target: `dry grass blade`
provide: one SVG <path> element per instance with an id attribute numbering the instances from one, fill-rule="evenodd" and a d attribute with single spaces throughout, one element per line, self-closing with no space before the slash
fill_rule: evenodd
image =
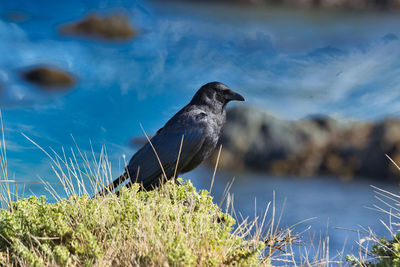
<path id="1" fill-rule="evenodd" d="M 175 168 L 173 178 L 174 176 L 174 180 L 175 179 L 178 177 L 176 176 L 179 164 L 181 152 L 182 152 L 182 148 L 184 139 L 184 135 L 182 135 L 182 136 L 179 149 L 177 160 Z"/>
<path id="2" fill-rule="evenodd" d="M 392 158 L 387 154 L 384 155 L 390 160 L 392 164 L 394 164 L 397 169 L 400 170 L 400 168 Z"/>
<path id="3" fill-rule="evenodd" d="M 215 163 L 213 174 L 211 183 L 209 191 L 210 193 L 212 190 L 213 186 L 216 173 L 219 162 L 220 156 L 222 149 L 222 145 L 220 145 L 217 157 L 216 164 Z"/>
<path id="4" fill-rule="evenodd" d="M 140 123 L 140 126 L 148 142 L 152 148 L 153 152 L 154 152 L 159 164 L 163 174 L 163 176 L 165 180 L 165 182 L 168 178 L 165 171 L 162 163 L 160 159 L 156 150 L 147 134 L 144 129 L 142 125 Z"/>

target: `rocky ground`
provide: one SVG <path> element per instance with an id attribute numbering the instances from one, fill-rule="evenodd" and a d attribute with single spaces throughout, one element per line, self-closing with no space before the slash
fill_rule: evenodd
<path id="1" fill-rule="evenodd" d="M 305 176 L 328 175 L 338 176 L 344 179 L 351 179 L 355 177 L 368 177 L 385 180 L 396 180 L 400 178 L 400 172 L 385 155 L 389 155 L 395 162 L 400 162 L 400 120 L 394 119 L 387 119 L 377 122 L 371 122 L 339 121 L 328 117 L 316 116 L 296 121 L 283 120 L 264 111 L 250 107 L 241 106 L 229 110 L 227 116 L 227 124 L 221 142 L 223 146 L 219 167 L 225 169 L 258 171 L 281 175 L 298 175 Z M 217 151 L 208 163 L 215 164 Z"/>

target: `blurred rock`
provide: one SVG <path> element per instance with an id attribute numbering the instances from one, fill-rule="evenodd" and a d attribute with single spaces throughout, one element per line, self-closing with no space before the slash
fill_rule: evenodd
<path id="1" fill-rule="evenodd" d="M 76 82 L 74 78 L 69 74 L 63 71 L 53 68 L 45 66 L 38 66 L 22 72 L 22 77 L 27 81 L 34 84 L 39 85 L 42 89 L 47 90 L 57 90 L 68 87 L 73 86 Z"/>
<path id="2" fill-rule="evenodd" d="M 386 153 L 395 161 L 400 162 L 400 120 L 388 119 L 377 123 L 348 121 L 343 122 L 322 116 L 313 116 L 302 120 L 294 121 L 282 120 L 264 111 L 249 107 L 242 106 L 229 109 L 227 115 L 227 122 L 221 142 L 223 146 L 219 164 L 219 168 L 243 171 L 246 170 L 266 172 L 281 175 L 298 175 L 305 176 L 328 175 L 338 176 L 344 179 L 351 179 L 355 177 L 367 177 L 390 180 L 400 179 L 400 171 L 385 157 Z M 216 163 L 217 151 L 209 161 L 212 166 Z"/>
<path id="3" fill-rule="evenodd" d="M 132 27 L 128 18 L 122 15 L 111 15 L 106 17 L 102 17 L 98 15 L 90 15 L 78 22 L 63 26 L 59 29 L 62 34 L 75 35 L 81 35 L 94 37 L 98 37 L 111 40 L 128 40 L 134 37 L 138 32 Z"/>

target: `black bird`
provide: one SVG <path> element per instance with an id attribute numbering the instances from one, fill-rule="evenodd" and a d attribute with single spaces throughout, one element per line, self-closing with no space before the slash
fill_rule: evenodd
<path id="1" fill-rule="evenodd" d="M 225 108 L 227 103 L 233 100 L 244 101 L 244 98 L 239 94 L 232 91 L 225 85 L 219 82 L 211 82 L 202 86 L 196 93 L 189 104 L 176 113 L 146 144 L 133 155 L 125 169 L 125 173 L 115 180 L 98 194 L 103 195 L 112 191 L 124 181 L 130 179 L 126 186 L 129 187 L 135 182 L 140 183 L 145 190 L 151 190 L 167 179 L 172 179 L 175 173 L 176 175 L 190 171 L 197 167 L 202 161 L 211 155 L 222 133 L 226 120 L 226 113 Z"/>

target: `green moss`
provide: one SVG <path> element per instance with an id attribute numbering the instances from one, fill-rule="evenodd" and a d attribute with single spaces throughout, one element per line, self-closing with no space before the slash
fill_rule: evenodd
<path id="1" fill-rule="evenodd" d="M 213 202 L 207 191 L 197 192 L 189 181 L 183 186 L 177 186 L 173 183 L 167 183 L 163 188 L 148 192 L 138 192 L 138 187 L 134 186 L 130 190 L 122 189 L 120 197 L 110 195 L 104 198 L 91 199 L 86 196 L 72 196 L 56 203 L 48 203 L 44 197 L 39 198 L 33 197 L 12 202 L 8 210 L 0 210 L 0 265 L 23 265 L 38 266 L 49 265 L 74 266 L 111 265 L 115 266 L 146 265 L 196 266 L 200 265 L 217 266 L 225 265 L 236 266 L 251 266 L 260 265 L 260 256 L 264 249 L 263 243 L 256 240 L 246 240 L 231 233 L 235 222 L 231 216 L 222 212 Z"/>

